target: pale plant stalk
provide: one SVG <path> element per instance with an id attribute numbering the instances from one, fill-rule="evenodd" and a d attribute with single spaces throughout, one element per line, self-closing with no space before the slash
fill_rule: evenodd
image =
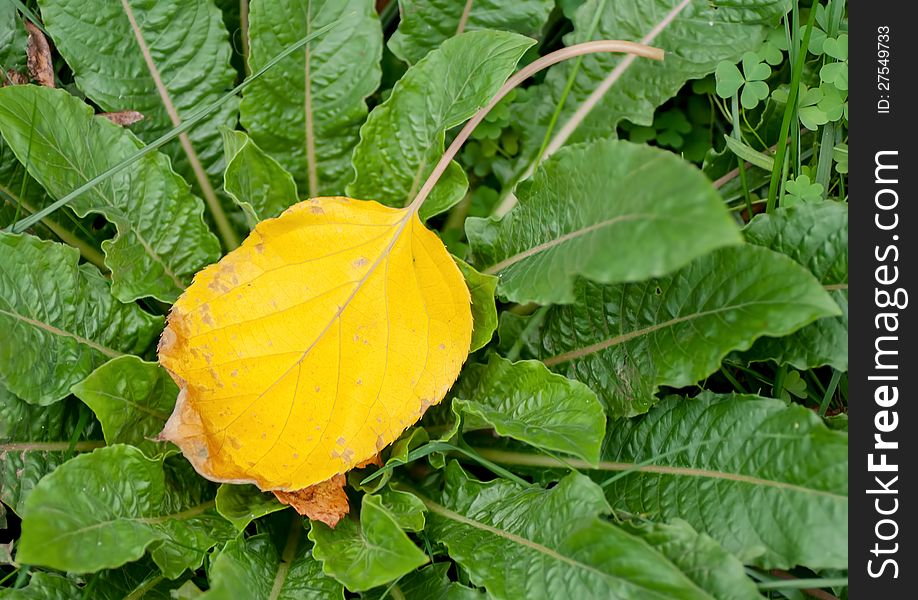
<path id="1" fill-rule="evenodd" d="M 630 54 L 617 65 L 565 123 L 546 146 L 545 151 L 534 159 L 520 177 L 515 181 L 521 181 L 530 178 L 538 165 L 553 154 L 564 145 L 577 128 L 611 88 L 622 76 L 633 63 L 636 58 L 636 54 Z M 641 44 L 650 44 L 662 31 L 666 29 L 685 8 L 690 4 L 692 0 L 682 0 L 641 39 Z M 511 188 L 494 212 L 495 216 L 502 216 L 511 210 L 516 203 L 517 199 Z"/>
<path id="2" fill-rule="evenodd" d="M 639 43 L 616 40 L 598 40 L 579 44 L 558 50 L 540 58 L 521 69 L 509 78 L 487 105 L 478 111 L 464 126 L 444 153 L 407 209 L 408 214 L 416 213 L 428 196 L 458 151 L 477 126 L 487 115 L 508 93 L 534 74 L 562 61 L 591 53 L 608 52 L 627 53 L 633 56 L 640 56 L 655 60 L 662 60 L 664 55 L 662 50 Z"/>
<path id="3" fill-rule="evenodd" d="M 220 235 L 227 250 L 231 250 L 239 245 L 239 240 L 220 204 L 213 187 L 187 134 L 183 132 L 178 137 L 213 218 L 217 226 Z M 172 101 L 170 94 L 163 81 L 128 0 L 121 0 L 123 9 L 128 19 L 137 42 L 165 109 L 174 127 L 180 127 L 181 119 Z"/>

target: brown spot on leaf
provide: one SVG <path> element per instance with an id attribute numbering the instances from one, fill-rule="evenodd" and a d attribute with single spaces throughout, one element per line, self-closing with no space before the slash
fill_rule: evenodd
<path id="1" fill-rule="evenodd" d="M 366 266 L 369 262 L 367 258 L 365 257 L 360 257 L 352 262 L 352 266 L 355 268 L 360 268 Z"/>
<path id="2" fill-rule="evenodd" d="M 333 528 L 349 511 L 349 506 L 347 496 L 344 490 L 346 480 L 344 474 L 338 474 L 329 479 L 303 489 L 289 492 L 277 490 L 273 492 L 280 502 L 293 507 L 298 513 L 312 519 L 320 521 Z"/>
<path id="3" fill-rule="evenodd" d="M 131 125 L 144 119 L 144 115 L 138 111 L 130 110 L 123 110 L 125 111 L 111 112 L 104 112 L 99 114 L 98 116 L 105 118 L 115 124 L 123 127 Z"/>
<path id="4" fill-rule="evenodd" d="M 55 88 L 54 73 L 50 45 L 41 30 L 31 22 L 26 21 L 25 26 L 29 34 L 27 45 L 27 65 L 31 78 L 42 86 Z"/>
<path id="5" fill-rule="evenodd" d="M 378 453 L 362 462 L 356 464 L 354 468 L 361 469 L 359 468 L 364 468 L 370 465 L 374 465 L 380 467 L 384 466 L 382 460 Z"/>

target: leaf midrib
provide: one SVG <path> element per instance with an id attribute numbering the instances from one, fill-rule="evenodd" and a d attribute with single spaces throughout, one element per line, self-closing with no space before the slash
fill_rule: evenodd
<path id="1" fill-rule="evenodd" d="M 23 322 L 27 324 L 55 335 L 72 339 L 78 343 L 89 347 L 106 355 L 111 358 L 115 358 L 125 356 L 125 354 L 116 350 L 107 347 L 77 334 L 63 330 L 50 324 L 19 314 L 0 309 L 0 315 L 4 315 Z"/>

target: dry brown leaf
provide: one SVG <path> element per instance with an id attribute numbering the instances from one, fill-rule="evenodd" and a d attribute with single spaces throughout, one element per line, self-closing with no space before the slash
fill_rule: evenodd
<path id="1" fill-rule="evenodd" d="M 3 86 L 14 85 L 23 85 L 28 83 L 29 81 L 28 77 L 24 74 L 12 69 L 6 70 L 6 75 L 3 82 Z"/>
<path id="2" fill-rule="evenodd" d="M 303 489 L 290 492 L 282 491 L 273 491 L 274 494 L 280 502 L 292 506 L 298 513 L 311 519 L 320 521 L 334 528 L 338 521 L 349 512 L 348 498 L 344 490 L 346 479 L 343 474 L 338 474 L 328 480 Z"/>
<path id="3" fill-rule="evenodd" d="M 116 125 L 127 126 L 139 122 L 145 118 L 143 114 L 137 111 L 130 110 L 100 113 L 98 116 L 106 118 Z"/>
<path id="4" fill-rule="evenodd" d="M 27 65 L 31 78 L 42 86 L 54 88 L 55 82 L 51 51 L 49 43 L 39 28 L 29 21 L 25 21 L 25 26 L 29 34 L 27 46 Z"/>

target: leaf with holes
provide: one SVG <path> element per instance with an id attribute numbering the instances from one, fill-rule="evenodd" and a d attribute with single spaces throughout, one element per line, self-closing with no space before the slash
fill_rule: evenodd
<path id="1" fill-rule="evenodd" d="M 159 359 L 181 387 L 175 410 L 162 435 L 179 446 L 201 475 L 216 481 L 257 484 L 261 489 L 293 492 L 332 480 L 357 465 L 370 460 L 444 397 L 469 352 L 472 328 L 469 291 L 456 264 L 438 238 L 420 223 L 415 206 L 397 210 L 371 202 L 338 197 L 309 200 L 291 207 L 279 218 L 261 222 L 242 246 L 197 275 L 194 282 L 173 307 L 159 347 Z"/>
<path id="2" fill-rule="evenodd" d="M 0 233 L 0 328 L 5 334 L 0 350 L 0 382 L 22 399 L 35 404 L 50 404 L 68 396 L 71 386 L 79 382 L 108 359 L 128 353 L 142 352 L 150 346 L 162 321 L 142 311 L 138 306 L 122 304 L 112 297 L 109 285 L 94 266 L 79 263 L 79 253 L 73 248 L 24 234 Z"/>
<path id="3" fill-rule="evenodd" d="M 41 0 L 39 4 L 44 22 L 58 50 L 73 71 L 76 86 L 105 111 L 135 110 L 144 115 L 144 119 L 130 127 L 144 142 L 152 142 L 201 107 L 213 103 L 232 87 L 236 75 L 230 64 L 231 46 L 220 13 L 211 0 L 185 0 L 181 2 L 158 2 L 150 0 L 84 0 L 78 3 L 67 0 Z M 178 171 L 201 188 L 202 184 L 212 190 L 222 169 L 222 147 L 218 125 L 234 127 L 238 103 L 234 97 L 189 132 L 163 148 Z M 200 166 L 204 171 L 195 173 Z"/>
<path id="4" fill-rule="evenodd" d="M 102 243 L 106 265 L 112 272 L 112 292 L 122 303 L 149 295 L 165 301 L 174 300 L 197 270 L 218 257 L 219 244 L 203 222 L 203 203 L 190 193 L 187 183 L 174 172 L 165 156 L 154 151 L 72 201 L 69 206 L 80 216 L 94 213 L 103 215 L 117 230 L 115 237 Z M 95 117 L 90 107 L 64 90 L 26 86 L 0 88 L 0 131 L 20 161 L 28 166 L 29 173 L 55 198 L 60 198 L 112 166 L 137 152 L 142 143 L 132 134 L 102 117 Z"/>
<path id="5" fill-rule="evenodd" d="M 257 145 L 292 173 L 300 190 L 309 197 L 342 194 L 353 175 L 350 158 L 358 140 L 358 132 L 367 115 L 366 99 L 378 86 L 381 72 L 379 64 L 382 48 L 382 31 L 371 0 L 261 0 L 251 5 L 249 36 L 251 48 L 248 65 L 251 71 L 259 70 L 282 48 L 291 44 L 315 30 L 337 21 L 338 25 L 310 45 L 286 58 L 245 89 L 240 109 L 242 122 Z"/>
<path id="6" fill-rule="evenodd" d="M 606 495 L 614 508 L 656 519 L 680 518 L 713 538 L 743 562 L 766 568 L 788 568 L 801 563 L 813 568 L 847 568 L 848 478 L 848 434 L 829 430 L 815 413 L 801 406 L 755 396 L 718 396 L 707 393 L 696 399 L 668 398 L 641 419 L 616 421 L 610 426 L 604 452 L 605 468 L 618 472 L 655 458 L 651 464 L 620 475 L 606 487 Z M 596 477 L 607 480 L 609 472 Z"/>
<path id="7" fill-rule="evenodd" d="M 551 307 L 539 325 L 530 331 L 524 340 L 529 351 L 557 371 L 592 386 L 612 416 L 632 416 L 646 411 L 655 400 L 654 393 L 659 385 L 690 386 L 718 369 L 722 359 L 732 350 L 748 348 L 757 337 L 794 331 L 821 317 L 838 315 L 839 309 L 812 274 L 779 253 L 749 244 L 721 249 L 699 258 L 669 276 L 636 283 L 605 287 L 584 281 L 576 286 L 577 301 L 572 305 Z"/>
<path id="8" fill-rule="evenodd" d="M 81 573 L 116 567 L 141 557 L 149 548 L 152 558 L 168 577 L 175 578 L 187 568 L 195 569 L 200 566 L 206 553 L 213 545 L 234 535 L 234 527 L 217 514 L 214 508 L 212 487 L 194 476 L 184 463 L 164 463 L 163 458 L 147 459 L 140 450 L 130 446 L 114 445 L 72 459 L 43 479 L 34 489 L 23 507 L 22 535 L 16 557 L 19 562 Z"/>

